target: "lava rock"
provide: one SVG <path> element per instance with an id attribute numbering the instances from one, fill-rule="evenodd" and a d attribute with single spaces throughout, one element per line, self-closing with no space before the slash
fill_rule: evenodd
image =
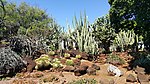
<path id="1" fill-rule="evenodd" d="M 115 84 L 115 81 L 112 79 L 106 79 L 102 78 L 104 79 L 100 79 L 99 83 L 102 84 Z"/>
<path id="2" fill-rule="evenodd" d="M 80 76 L 86 74 L 86 69 L 87 71 L 88 66 L 80 66 L 76 68 L 74 72 L 75 77 L 76 76 Z"/>
<path id="3" fill-rule="evenodd" d="M 91 67 L 97 70 L 100 70 L 100 67 L 98 65 L 94 64 L 93 63 Z"/>
<path id="4" fill-rule="evenodd" d="M 35 60 L 34 62 L 31 58 L 27 57 L 23 59 L 26 61 L 27 61 L 27 72 L 32 72 L 34 68 L 36 65 Z"/>
<path id="5" fill-rule="evenodd" d="M 140 73 L 145 74 L 145 68 L 144 68 L 137 66 L 135 69 L 135 73 L 138 73 L 136 74 Z"/>
<path id="6" fill-rule="evenodd" d="M 62 70 L 69 72 L 74 72 L 75 68 L 76 67 L 71 66 L 67 66 Z"/>
<path id="7" fill-rule="evenodd" d="M 138 73 L 137 75 L 138 81 L 139 79 L 140 84 L 149 84 L 149 79 L 148 75 L 142 73 Z"/>
<path id="8" fill-rule="evenodd" d="M 126 79 L 127 82 L 136 82 L 137 81 L 135 76 L 131 74 L 129 74 Z"/>
<path id="9" fill-rule="evenodd" d="M 88 75 L 96 75 L 96 69 L 95 69 L 91 67 L 90 67 L 86 70 Z"/>

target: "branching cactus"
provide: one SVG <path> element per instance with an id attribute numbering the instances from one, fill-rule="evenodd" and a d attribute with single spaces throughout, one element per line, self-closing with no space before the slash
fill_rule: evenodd
<path id="1" fill-rule="evenodd" d="M 88 53 L 91 54 L 97 54 L 98 52 L 98 45 L 93 36 L 92 35 L 92 30 L 90 30 L 89 26 L 89 22 L 87 21 L 86 14 L 83 20 L 82 18 L 82 16 L 78 22 L 75 16 L 74 23 L 74 31 L 73 32 L 69 32 L 70 35 L 69 35 L 73 42 L 74 41 L 76 43 L 79 49 L 79 50 L 83 52 L 83 51 Z"/>
<path id="2" fill-rule="evenodd" d="M 127 32 L 125 31 L 121 31 L 117 34 L 115 39 L 113 43 L 114 45 L 120 47 L 122 52 L 123 51 L 124 51 L 128 49 L 129 47 L 130 46 L 134 44 L 135 43 L 135 39 L 137 36 L 134 32 L 133 30 L 128 30 Z"/>

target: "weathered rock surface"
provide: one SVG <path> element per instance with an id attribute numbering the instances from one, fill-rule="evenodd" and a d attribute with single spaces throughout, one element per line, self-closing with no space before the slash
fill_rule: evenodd
<path id="1" fill-rule="evenodd" d="M 71 66 L 67 66 L 62 70 L 70 72 L 74 72 L 75 68 L 76 67 Z"/>
<path id="2" fill-rule="evenodd" d="M 92 66 L 91 67 L 97 70 L 100 70 L 100 66 L 96 65 L 97 64 L 92 64 Z"/>
<path id="3" fill-rule="evenodd" d="M 135 76 L 131 74 L 129 74 L 126 79 L 126 82 L 136 82 L 137 81 Z"/>
<path id="4" fill-rule="evenodd" d="M 90 67 L 86 70 L 88 75 L 96 75 L 96 69 L 95 69 L 91 67 Z"/>
<path id="5" fill-rule="evenodd" d="M 76 68 L 74 72 L 75 77 L 76 76 L 80 76 L 86 74 L 86 69 L 87 71 L 88 66 L 80 66 Z"/>

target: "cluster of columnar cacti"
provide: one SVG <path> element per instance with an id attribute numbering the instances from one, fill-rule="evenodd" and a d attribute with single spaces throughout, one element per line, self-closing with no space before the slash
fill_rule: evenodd
<path id="1" fill-rule="evenodd" d="M 137 38 L 137 36 L 134 32 L 133 30 L 129 30 L 126 32 L 127 31 L 123 31 L 121 30 L 116 36 L 116 37 L 113 43 L 115 46 L 120 47 L 122 51 L 126 50 L 127 48 L 135 43 L 135 38 Z"/>

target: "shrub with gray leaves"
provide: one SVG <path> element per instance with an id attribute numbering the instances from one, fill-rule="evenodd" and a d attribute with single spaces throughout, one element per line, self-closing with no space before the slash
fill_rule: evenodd
<path id="1" fill-rule="evenodd" d="M 16 72 L 24 68 L 26 64 L 26 63 L 18 54 L 13 51 L 8 47 L 2 47 L 4 48 L 0 48 L 0 76 L 8 75 Z"/>

